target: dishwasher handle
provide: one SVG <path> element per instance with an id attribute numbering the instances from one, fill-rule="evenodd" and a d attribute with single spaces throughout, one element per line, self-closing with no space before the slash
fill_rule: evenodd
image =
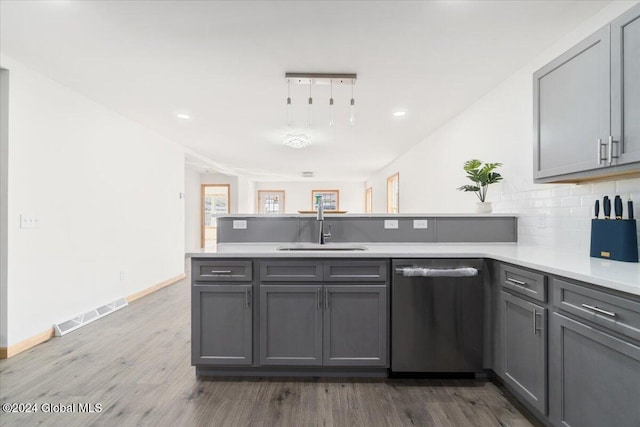
<path id="1" fill-rule="evenodd" d="M 413 266 L 409 267 L 399 267 L 395 269 L 396 274 L 406 277 L 470 277 L 477 276 L 479 272 L 478 269 L 470 267 L 450 268 L 427 268 Z"/>

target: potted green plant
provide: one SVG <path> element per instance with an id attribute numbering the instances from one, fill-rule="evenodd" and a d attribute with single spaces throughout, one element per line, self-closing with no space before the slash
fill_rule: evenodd
<path id="1" fill-rule="evenodd" d="M 489 185 L 502 180 L 502 176 L 494 170 L 503 165 L 500 163 L 484 163 L 476 158 L 465 162 L 463 168 L 467 174 L 467 178 L 473 182 L 473 184 L 462 186 L 458 188 L 459 191 L 474 192 L 479 199 L 476 211 L 479 213 L 490 213 L 492 210 L 491 202 L 486 202 L 486 196 Z"/>

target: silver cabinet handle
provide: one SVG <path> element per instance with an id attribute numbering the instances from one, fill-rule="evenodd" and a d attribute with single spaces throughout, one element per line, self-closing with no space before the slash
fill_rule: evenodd
<path id="1" fill-rule="evenodd" d="M 598 164 L 601 165 L 602 163 L 602 161 L 606 161 L 607 160 L 606 156 L 604 159 L 602 156 L 602 147 L 608 145 L 605 143 L 603 143 L 601 138 L 599 138 L 597 139 L 598 147 L 598 154 L 597 156 L 598 160 Z"/>
<path id="2" fill-rule="evenodd" d="M 616 313 L 607 311 L 599 308 L 595 306 L 593 306 L 586 304 L 581 304 L 582 306 L 583 307 L 596 312 L 599 313 L 612 317 L 616 317 Z"/>
<path id="3" fill-rule="evenodd" d="M 251 289 L 247 288 L 245 290 L 245 297 L 246 307 L 249 308 L 250 308 L 251 304 L 250 303 L 250 290 Z"/>
<path id="4" fill-rule="evenodd" d="M 537 312 L 534 308 L 534 334 L 538 333 L 537 332 L 537 331 L 541 331 L 543 330 L 542 323 L 542 312 Z M 539 315 L 540 317 L 540 321 L 536 323 L 535 319 L 536 319 Z M 539 325 L 540 325 L 540 327 L 536 326 Z"/>
<path id="5" fill-rule="evenodd" d="M 524 287 L 526 287 L 527 283 L 527 282 L 522 281 L 511 278 L 507 278 L 506 281 L 517 286 Z"/>
<path id="6" fill-rule="evenodd" d="M 536 310 L 535 307 L 532 311 L 532 315 L 533 329 L 533 334 L 535 335 L 537 334 L 536 319 Z"/>
<path id="7" fill-rule="evenodd" d="M 613 159 L 618 159 L 619 157 L 619 155 L 614 156 L 613 153 L 613 144 L 617 144 L 620 142 L 618 141 L 613 140 L 613 136 L 610 135 L 608 138 L 609 150 L 609 165 L 611 165 L 613 161 Z"/>
<path id="8" fill-rule="evenodd" d="M 321 297 L 321 288 L 318 288 L 316 294 L 316 304 L 318 309 L 320 309 L 322 308 Z"/>
<path id="9" fill-rule="evenodd" d="M 325 288 L 325 309 L 329 309 L 329 293 L 327 288 Z"/>
<path id="10" fill-rule="evenodd" d="M 212 269 L 211 274 L 230 274 L 233 272 L 230 270 L 213 270 Z"/>

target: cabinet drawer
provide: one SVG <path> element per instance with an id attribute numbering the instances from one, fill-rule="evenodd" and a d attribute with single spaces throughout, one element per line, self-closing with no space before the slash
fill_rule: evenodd
<path id="1" fill-rule="evenodd" d="M 546 302 L 546 276 L 542 274 L 509 265 L 501 265 L 500 270 L 500 281 L 502 286 L 515 292 L 524 295 L 539 301 Z"/>
<path id="2" fill-rule="evenodd" d="M 264 261 L 260 263 L 260 281 L 265 282 L 274 281 L 278 282 L 295 281 L 322 281 L 322 262 L 312 260 L 308 261 L 302 260 L 288 260 L 286 261 Z"/>
<path id="3" fill-rule="evenodd" d="M 337 260 L 335 261 L 325 261 L 324 266 L 324 280 L 332 282 L 340 281 L 341 282 L 386 282 L 388 275 L 387 261 L 371 260 L 366 261 L 354 260 Z"/>
<path id="4" fill-rule="evenodd" d="M 556 278 L 552 278 L 553 304 L 560 309 L 574 315 L 615 331 L 621 334 L 640 341 L 640 302 L 621 297 Z"/>
<path id="5" fill-rule="evenodd" d="M 192 264 L 192 275 L 193 281 L 218 281 L 222 282 L 239 281 L 252 281 L 252 261 L 219 260 L 219 261 L 193 259 Z"/>

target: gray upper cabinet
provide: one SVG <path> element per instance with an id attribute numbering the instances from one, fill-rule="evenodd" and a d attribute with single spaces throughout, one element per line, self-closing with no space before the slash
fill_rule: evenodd
<path id="1" fill-rule="evenodd" d="M 611 106 L 612 136 L 615 148 L 614 153 L 618 158 L 613 160 L 613 164 L 626 164 L 640 161 L 640 5 L 638 5 L 611 23 Z"/>
<path id="2" fill-rule="evenodd" d="M 192 289 L 192 365 L 251 365 L 252 361 L 252 284 L 242 285 L 235 284 L 227 285 L 208 285 L 195 285 Z"/>
<path id="3" fill-rule="evenodd" d="M 501 290 L 501 304 L 500 309 L 501 333 L 499 349 L 501 366 L 498 372 L 506 383 L 522 398 L 543 414 L 547 414 L 547 331 L 546 324 L 547 312 L 545 308 L 532 303 Z"/>
<path id="4" fill-rule="evenodd" d="M 640 171 L 640 54 L 640 6 L 635 6 L 613 22 L 590 36 L 533 74 L 534 126 L 534 182 L 573 182 L 594 177 L 626 174 Z"/>
<path id="5" fill-rule="evenodd" d="M 610 107 L 609 84 L 610 79 L 609 64 L 609 28 L 605 27 L 548 64 L 534 74 L 534 178 L 543 178 L 598 168 L 605 164 L 596 153 L 601 150 L 604 156 L 605 148 L 599 144 L 608 138 L 610 128 L 609 115 Z"/>
<path id="6" fill-rule="evenodd" d="M 324 285 L 324 333 L 323 362 L 325 366 L 387 366 L 387 286 L 383 285 Z"/>
<path id="7" fill-rule="evenodd" d="M 297 366 L 301 365 L 322 366 L 322 285 L 260 285 L 260 365 L 282 365 Z"/>
<path id="8" fill-rule="evenodd" d="M 551 321 L 550 360 L 550 413 L 554 425 L 578 427 L 637 427 L 640 423 L 640 347 L 592 327 L 587 324 L 573 320 L 558 313 L 553 313 Z"/>

